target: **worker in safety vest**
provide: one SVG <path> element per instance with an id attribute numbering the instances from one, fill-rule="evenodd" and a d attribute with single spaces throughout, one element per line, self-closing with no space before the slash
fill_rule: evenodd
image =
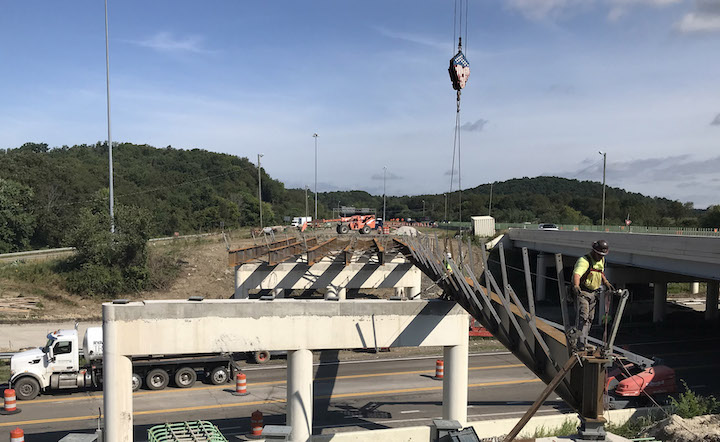
<path id="1" fill-rule="evenodd" d="M 578 345 L 580 349 L 584 348 L 591 325 L 594 317 L 597 300 L 603 285 L 613 290 L 613 288 L 606 278 L 604 273 L 605 267 L 605 257 L 609 252 L 609 246 L 606 240 L 598 240 L 593 243 L 590 253 L 578 259 L 574 267 L 572 279 L 572 291 L 578 304 L 579 323 L 581 333 Z"/>

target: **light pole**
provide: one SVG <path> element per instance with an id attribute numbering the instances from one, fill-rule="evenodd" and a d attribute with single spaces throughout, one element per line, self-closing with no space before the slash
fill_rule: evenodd
<path id="1" fill-rule="evenodd" d="M 308 211 L 308 187 L 306 184 L 305 189 L 305 220 L 307 223 Z"/>
<path id="2" fill-rule="evenodd" d="M 115 229 L 114 216 L 114 200 L 113 163 L 111 129 L 110 98 L 109 71 L 109 47 L 108 24 L 107 0 L 105 0 L 105 28 L 106 50 L 106 78 L 107 100 L 108 143 L 109 157 L 109 208 L 111 224 L 111 233 L 114 233 Z"/>
<path id="3" fill-rule="evenodd" d="M 385 165 L 383 168 L 383 225 L 385 225 L 386 221 L 386 174 L 387 168 Z"/>
<path id="4" fill-rule="evenodd" d="M 601 225 L 604 229 L 605 211 L 606 188 L 605 182 L 606 180 L 606 152 L 601 151 L 597 152 L 603 156 L 603 183 L 602 206 L 602 212 Z"/>
<path id="5" fill-rule="evenodd" d="M 493 192 L 493 188 L 494 182 L 492 182 L 491 185 L 490 189 L 489 206 L 488 216 L 491 216 L 492 200 Z"/>
<path id="6" fill-rule="evenodd" d="M 448 197 L 447 193 L 444 194 L 445 200 L 444 222 L 447 223 L 448 221 Z"/>
<path id="7" fill-rule="evenodd" d="M 262 205 L 261 182 L 261 169 L 260 158 L 264 156 L 263 154 L 259 154 L 257 155 L 258 159 L 258 195 L 259 207 L 260 225 L 261 231 L 263 228 Z"/>
<path id="8" fill-rule="evenodd" d="M 315 199 L 315 204 L 314 219 L 316 223 L 317 221 L 318 214 L 317 213 L 318 209 L 318 205 L 317 182 L 317 156 L 318 152 L 317 147 L 317 142 L 318 134 L 314 132 L 313 137 L 315 141 L 315 183 L 314 187 Z"/>
<path id="9" fill-rule="evenodd" d="M 425 200 L 422 200 L 423 206 L 422 215 L 423 221 L 425 217 Z"/>

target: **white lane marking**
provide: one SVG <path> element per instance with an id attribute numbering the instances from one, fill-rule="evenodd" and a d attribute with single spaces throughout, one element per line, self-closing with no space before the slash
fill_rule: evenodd
<path id="1" fill-rule="evenodd" d="M 400 411 L 401 415 L 402 414 L 417 413 L 421 411 L 419 410 L 403 410 L 405 411 Z"/>
<path id="2" fill-rule="evenodd" d="M 404 358 L 396 358 L 378 359 L 366 360 L 344 361 L 333 361 L 313 363 L 313 366 L 328 366 L 344 364 L 361 364 L 368 363 L 391 362 L 415 360 L 421 360 L 442 358 L 442 355 L 435 355 L 433 356 L 412 357 Z M 254 371 L 280 369 L 287 369 L 287 365 L 272 365 L 274 366 L 252 367 L 248 367 L 242 368 L 242 371 Z M 503 351 L 501 352 L 490 352 L 469 354 L 469 357 L 497 356 L 512 355 L 512 353 L 508 351 Z"/>

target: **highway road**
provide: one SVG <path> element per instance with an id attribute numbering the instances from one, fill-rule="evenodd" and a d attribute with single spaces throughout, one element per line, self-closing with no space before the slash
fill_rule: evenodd
<path id="1" fill-rule="evenodd" d="M 323 363 L 316 367 L 315 379 L 314 430 L 322 433 L 426 424 L 442 415 L 442 382 L 433 379 L 436 357 L 424 357 Z M 244 371 L 247 375 L 249 396 L 239 397 L 231 395 L 234 385 L 214 386 L 200 383 L 188 390 L 171 388 L 161 391 L 142 390 L 134 394 L 134 408 L 136 429 L 135 440 L 147 440 L 147 428 L 155 424 L 188 420 L 210 420 L 218 426 L 226 437 L 249 433 L 250 414 L 257 409 L 263 412 L 266 424 L 285 424 L 286 366 L 278 365 L 257 367 L 248 364 Z M 521 416 L 545 386 L 510 353 L 470 355 L 468 416 L 472 420 Z M 98 415 L 102 407 L 102 391 L 92 391 L 39 396 L 35 401 L 20 402 L 21 414 L 0 417 L 0 433 L 20 425 L 32 441 L 56 441 L 69 432 L 87 432 L 96 427 Z M 567 409 L 559 398 L 552 396 L 541 409 L 540 414 Z"/>

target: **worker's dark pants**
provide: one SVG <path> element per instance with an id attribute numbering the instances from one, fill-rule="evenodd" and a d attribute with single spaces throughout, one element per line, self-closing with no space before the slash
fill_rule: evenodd
<path id="1" fill-rule="evenodd" d="M 579 326 L 581 331 L 580 342 L 584 344 L 587 340 L 588 335 L 594 318 L 597 301 L 597 297 L 599 293 L 599 289 L 593 292 L 581 291 L 577 299 L 578 303 Z"/>

